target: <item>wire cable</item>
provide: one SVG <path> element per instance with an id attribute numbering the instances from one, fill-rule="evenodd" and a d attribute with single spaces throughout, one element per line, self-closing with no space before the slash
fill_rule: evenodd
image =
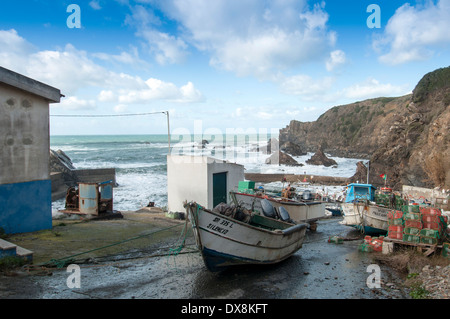
<path id="1" fill-rule="evenodd" d="M 52 117 L 118 117 L 137 116 L 141 116 L 159 114 L 167 114 L 167 111 L 160 111 L 158 112 L 141 113 L 123 114 L 113 114 L 93 115 L 49 115 Z"/>

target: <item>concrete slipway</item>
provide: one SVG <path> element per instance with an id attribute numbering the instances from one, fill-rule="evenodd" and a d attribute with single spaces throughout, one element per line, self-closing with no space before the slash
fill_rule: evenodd
<path id="1" fill-rule="evenodd" d="M 356 231 L 339 224 L 340 216 L 319 221 L 316 233 L 308 231 L 303 248 L 290 258 L 279 264 L 254 267 L 236 267 L 220 273 L 211 273 L 206 269 L 198 252 L 194 252 L 194 240 L 191 232 L 187 232 L 186 247 L 177 255 L 175 250 L 185 237 L 181 235 L 185 221 L 166 218 L 163 213 L 143 209 L 137 212 L 122 212 L 122 219 L 88 221 L 72 220 L 54 220 L 53 230 L 11 236 L 8 240 L 34 251 L 34 266 L 13 271 L 0 275 L 0 299 L 20 298 L 28 299 L 227 299 L 366 299 L 409 298 L 407 289 L 402 287 L 402 278 L 394 271 L 381 264 L 381 288 L 369 288 L 367 284 L 368 266 L 372 264 L 371 254 L 358 251 L 358 246 L 363 240 L 346 241 L 342 244 L 327 243 L 329 236 L 336 235 L 352 238 L 359 235 Z M 67 272 L 67 268 L 43 267 L 38 266 L 52 259 L 58 259 L 92 250 L 92 253 L 75 256 L 80 268 L 80 288 L 69 288 L 67 281 L 72 272 Z M 118 245 L 114 244 L 135 237 L 141 237 Z M 109 245 L 107 249 L 94 250 Z"/>

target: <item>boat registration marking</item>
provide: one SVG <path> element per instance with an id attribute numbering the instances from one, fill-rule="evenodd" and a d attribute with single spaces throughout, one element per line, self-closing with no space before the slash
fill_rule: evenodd
<path id="1" fill-rule="evenodd" d="M 207 228 L 213 231 L 223 234 L 227 234 L 232 227 L 233 227 L 234 223 L 225 219 L 219 218 L 220 217 L 215 217 L 212 221 L 212 222 L 208 224 Z"/>

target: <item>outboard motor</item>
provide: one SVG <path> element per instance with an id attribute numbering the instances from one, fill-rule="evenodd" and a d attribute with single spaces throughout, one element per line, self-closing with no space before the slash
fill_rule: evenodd
<path id="1" fill-rule="evenodd" d="M 263 213 L 266 217 L 275 218 L 276 218 L 276 213 L 273 206 L 267 199 L 262 199 L 261 202 Z"/>
<path id="2" fill-rule="evenodd" d="M 281 220 L 287 222 L 292 222 L 292 221 L 288 212 L 284 207 L 280 206 L 278 209 L 278 210 L 280 214 Z"/>
<path id="3" fill-rule="evenodd" d="M 308 190 L 307 190 L 303 192 L 303 199 L 306 200 L 310 200 L 311 198 L 311 192 Z"/>

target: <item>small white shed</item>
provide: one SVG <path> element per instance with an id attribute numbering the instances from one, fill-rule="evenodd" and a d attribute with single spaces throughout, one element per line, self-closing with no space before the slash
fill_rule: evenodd
<path id="1" fill-rule="evenodd" d="M 226 161 L 204 156 L 174 155 L 167 155 L 167 162 L 168 212 L 185 212 L 182 202 L 189 201 L 194 201 L 207 208 L 211 209 L 221 202 L 230 203 L 229 192 L 232 190 L 237 190 L 239 182 L 244 180 L 244 166 L 239 164 L 231 163 Z"/>

